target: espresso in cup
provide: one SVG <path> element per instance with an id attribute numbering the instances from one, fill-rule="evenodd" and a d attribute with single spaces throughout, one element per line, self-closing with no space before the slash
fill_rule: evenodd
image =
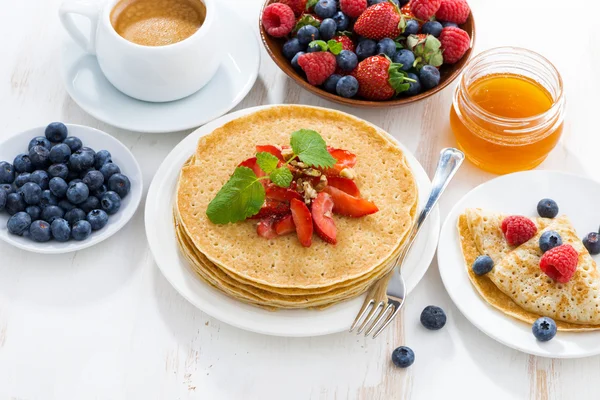
<path id="1" fill-rule="evenodd" d="M 199 0 L 120 0 L 113 8 L 110 15 L 111 23 L 117 33 L 128 41 L 145 46 L 163 46 L 179 42 L 193 35 L 202 25 L 206 17 L 206 9 L 204 3 Z"/>

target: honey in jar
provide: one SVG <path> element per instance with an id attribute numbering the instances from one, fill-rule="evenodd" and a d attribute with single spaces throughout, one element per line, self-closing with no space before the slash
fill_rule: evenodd
<path id="1" fill-rule="evenodd" d="M 450 117 L 451 126 L 459 146 L 473 163 L 484 170 L 501 174 L 531 169 L 539 165 L 556 145 L 562 133 L 564 113 L 564 100 L 560 75 L 548 60 L 537 54 L 524 49 L 512 48 L 499 48 L 487 51 L 472 60 L 467 67 L 456 91 Z"/>

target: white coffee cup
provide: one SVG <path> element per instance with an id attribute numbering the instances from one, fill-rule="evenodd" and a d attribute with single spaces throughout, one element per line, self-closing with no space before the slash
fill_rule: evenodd
<path id="1" fill-rule="evenodd" d="M 119 90 L 129 96 L 141 100 L 152 102 L 164 102 L 176 100 L 186 97 L 196 92 L 209 82 L 218 69 L 221 59 L 217 21 L 217 6 L 215 0 L 201 0 L 206 8 L 206 17 L 203 24 L 194 34 L 179 42 L 163 46 L 144 46 L 131 42 L 119 35 L 111 24 L 110 13 L 118 0 L 98 1 L 67 0 L 60 6 L 59 15 L 65 28 L 74 40 L 86 51 L 96 55 L 100 68 L 108 80 Z M 91 25 L 89 38 L 77 27 L 72 17 L 73 13 L 89 18 Z"/>

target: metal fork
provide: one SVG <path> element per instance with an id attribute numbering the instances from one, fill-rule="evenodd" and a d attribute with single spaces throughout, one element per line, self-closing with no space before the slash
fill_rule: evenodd
<path id="1" fill-rule="evenodd" d="M 464 154 L 456 148 L 446 148 L 441 151 L 436 171 L 432 183 L 432 187 L 428 200 L 411 229 L 406 243 L 394 263 L 393 269 L 370 288 L 365 301 L 351 327 L 350 332 L 358 327 L 357 335 L 365 331 L 365 337 L 374 332 L 373 338 L 377 337 L 396 317 L 404 303 L 406 292 L 405 283 L 401 273 L 401 267 L 415 240 L 418 233 L 456 172 L 464 160 Z"/>

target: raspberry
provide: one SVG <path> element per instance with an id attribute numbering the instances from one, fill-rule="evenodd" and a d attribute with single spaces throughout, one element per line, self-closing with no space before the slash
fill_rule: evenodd
<path id="1" fill-rule="evenodd" d="M 461 29 L 456 27 L 449 26 L 443 29 L 438 39 L 439 39 L 443 53 L 444 64 L 453 64 L 459 61 L 470 47 L 470 43 L 471 41 L 468 33 Z"/>
<path id="2" fill-rule="evenodd" d="M 288 5 L 279 3 L 272 3 L 263 10 L 262 21 L 263 26 L 269 35 L 275 37 L 283 37 L 289 34 L 296 24 L 294 12 Z"/>
<path id="3" fill-rule="evenodd" d="M 307 0 L 279 0 L 278 2 L 282 4 L 288 5 L 294 12 L 296 16 L 299 16 L 306 11 L 306 8 Z"/>
<path id="4" fill-rule="evenodd" d="M 536 225 L 528 218 L 521 216 L 508 216 L 502 222 L 501 229 L 509 245 L 516 246 L 523 244 L 535 236 L 537 229 Z"/>
<path id="5" fill-rule="evenodd" d="M 439 8 L 435 15 L 437 20 L 441 20 L 447 22 L 453 22 L 458 24 L 462 24 L 466 22 L 470 13 L 470 8 L 466 1 L 467 0 L 442 0 Z"/>
<path id="6" fill-rule="evenodd" d="M 336 58 L 332 53 L 326 52 L 315 52 L 305 54 L 299 57 L 298 63 L 306 75 L 309 83 L 316 86 L 321 85 L 330 76 L 334 73 L 337 65 Z"/>
<path id="7" fill-rule="evenodd" d="M 578 253 L 570 244 L 564 244 L 547 251 L 542 257 L 540 261 L 540 269 L 547 275 L 554 280 L 560 283 L 567 283 L 573 276 L 577 268 L 578 260 Z"/>
<path id="8" fill-rule="evenodd" d="M 357 18 L 366 10 L 367 6 L 367 0 L 340 0 L 339 4 L 340 4 L 341 11 L 351 18 Z"/>
<path id="9" fill-rule="evenodd" d="M 425 21 L 433 17 L 440 7 L 442 0 L 412 0 L 410 4 L 410 9 L 413 15 L 417 18 Z"/>

